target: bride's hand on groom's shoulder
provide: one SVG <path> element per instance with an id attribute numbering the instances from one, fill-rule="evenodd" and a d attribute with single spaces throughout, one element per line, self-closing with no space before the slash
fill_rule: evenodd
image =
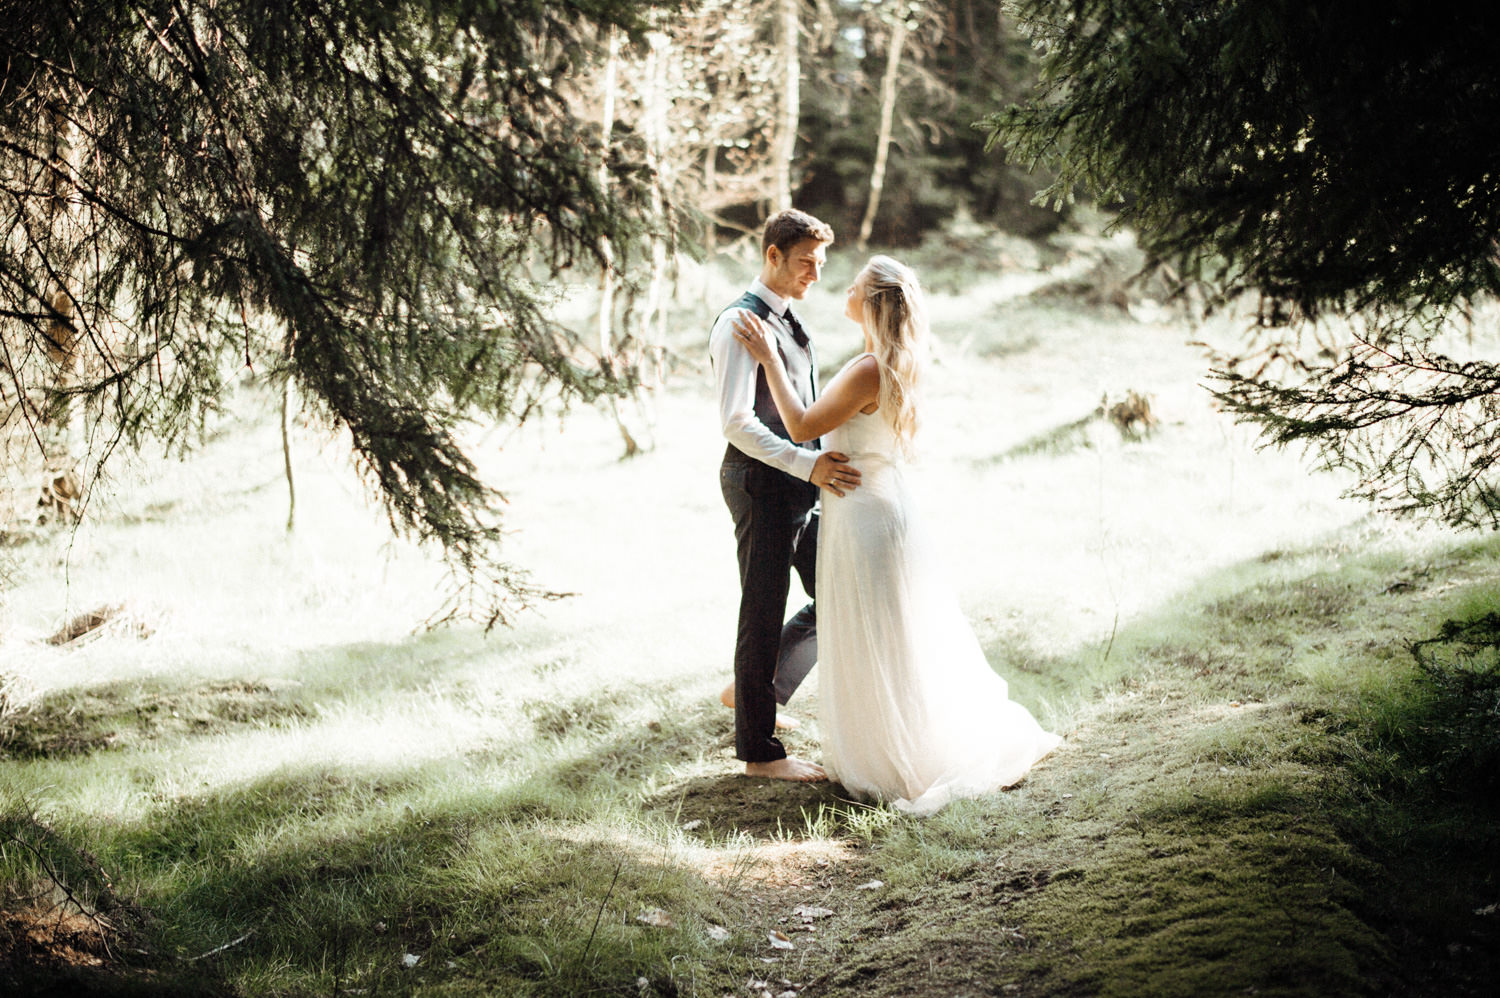
<path id="1" fill-rule="evenodd" d="M 759 317 L 752 312 L 745 311 L 734 317 L 734 327 L 736 338 L 757 362 L 764 364 L 770 364 L 780 359 L 770 340 L 770 336 L 765 325 Z"/>

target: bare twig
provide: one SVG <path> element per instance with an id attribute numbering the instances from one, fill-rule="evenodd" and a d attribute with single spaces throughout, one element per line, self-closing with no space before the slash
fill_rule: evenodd
<path id="1" fill-rule="evenodd" d="M 63 880 L 47 856 L 37 846 L 21 837 L 13 834 L 5 841 L 13 842 L 32 854 L 40 864 L 48 879 L 64 896 L 64 905 L 55 905 L 53 910 L 61 910 L 65 904 L 72 904 L 81 916 L 90 921 L 98 932 L 108 953 L 108 932 L 114 931 L 115 927 L 103 916 L 86 905 Z"/>
<path id="2" fill-rule="evenodd" d="M 183 962 L 195 962 L 217 954 L 240 944 L 244 942 L 255 934 L 255 930 L 251 929 L 240 937 L 216 947 L 196 956 L 183 958 Z"/>
<path id="3" fill-rule="evenodd" d="M 611 883 L 596 913 L 596 918 L 591 932 L 579 961 L 581 965 L 586 962 L 587 956 L 594 940 L 606 905 L 612 894 L 623 866 L 624 858 L 623 855 L 617 864 Z"/>

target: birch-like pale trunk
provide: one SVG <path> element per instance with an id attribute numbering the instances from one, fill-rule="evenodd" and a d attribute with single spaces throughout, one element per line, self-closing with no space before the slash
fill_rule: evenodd
<path id="1" fill-rule="evenodd" d="M 52 400 L 42 403 L 33 430 L 44 463 L 40 500 L 58 514 L 59 522 L 65 523 L 80 518 L 85 494 L 78 459 L 74 454 L 71 411 L 68 402 Z M 72 255 L 64 249 L 79 235 L 78 214 L 83 206 L 66 178 L 77 175 L 78 155 L 69 111 L 58 107 L 50 117 L 51 167 L 48 171 L 49 197 L 46 210 L 46 236 L 64 260 Z M 50 306 L 54 317 L 44 330 L 46 356 L 51 367 L 51 392 L 60 400 L 74 381 L 79 367 L 79 325 L 84 317 L 77 312 L 74 288 L 79 276 L 59 267 L 60 272 L 50 275 Z M 17 399 L 25 407 L 25 399 Z"/>
<path id="2" fill-rule="evenodd" d="M 602 189 L 608 186 L 607 156 L 613 128 L 618 86 L 617 81 L 620 45 L 618 31 L 612 27 L 609 32 L 608 49 L 602 85 L 602 110 L 601 117 L 602 157 L 599 168 L 599 182 Z M 613 355 L 612 329 L 615 276 L 613 266 L 613 251 L 608 236 L 599 239 L 605 263 L 601 270 L 598 321 L 599 348 L 603 356 Z"/>
<path id="3" fill-rule="evenodd" d="M 781 0 L 781 48 L 784 79 L 781 124 L 773 166 L 775 187 L 773 208 L 778 211 L 792 207 L 791 165 L 795 149 L 800 111 L 800 76 L 798 0 Z"/>
<path id="4" fill-rule="evenodd" d="M 613 326 L 615 290 L 617 281 L 614 265 L 613 247 L 607 237 L 600 237 L 600 245 L 602 261 L 597 324 L 600 356 L 606 358 L 617 375 L 620 359 L 616 356 Z M 599 179 L 601 189 L 608 186 L 607 156 L 613 129 L 618 91 L 618 76 L 621 44 L 618 30 L 612 27 L 609 33 L 607 54 L 602 89 L 601 133 L 602 137 Z M 640 452 L 641 447 L 622 414 L 617 396 L 610 394 L 605 397 L 612 416 L 621 435 L 624 447 L 623 457 L 631 457 Z"/>
<path id="5" fill-rule="evenodd" d="M 709 144 L 704 157 L 703 174 L 703 190 L 707 192 L 715 192 L 717 181 L 717 159 L 720 148 L 714 144 Z M 712 258 L 717 251 L 715 235 L 717 226 L 711 222 L 704 227 L 703 243 L 707 257 Z"/>
<path id="6" fill-rule="evenodd" d="M 643 116 L 643 130 L 646 148 L 646 162 L 652 176 L 650 195 L 652 214 L 659 226 L 650 239 L 651 267 L 644 312 L 641 318 L 641 343 L 649 363 L 644 366 L 642 383 L 648 392 L 661 386 L 664 376 L 668 256 L 664 189 L 669 180 L 666 176 L 667 113 L 669 104 L 667 67 L 672 53 L 671 37 L 664 32 L 652 32 L 648 38 L 650 48 L 646 65 Z M 647 412 L 648 427 L 654 425 L 653 415 Z"/>
<path id="7" fill-rule="evenodd" d="M 893 24 L 887 55 L 887 61 L 881 85 L 881 108 L 875 158 L 870 177 L 870 192 L 856 244 L 862 251 L 867 246 L 878 209 L 884 184 L 897 92 L 897 81 L 902 53 L 907 33 L 906 22 L 898 17 Z"/>

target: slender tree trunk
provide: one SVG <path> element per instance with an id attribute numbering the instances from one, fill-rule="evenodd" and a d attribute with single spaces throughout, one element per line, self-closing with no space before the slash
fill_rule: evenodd
<path id="1" fill-rule="evenodd" d="M 613 356 L 613 341 L 612 330 L 615 280 L 612 247 L 607 237 L 601 237 L 600 243 L 605 263 L 601 271 L 598 317 L 599 348 L 604 356 Z M 603 155 L 607 159 L 614 121 L 618 87 L 617 80 L 620 44 L 617 29 L 610 28 L 608 52 L 603 81 L 601 127 Z M 599 169 L 599 181 L 602 189 L 608 185 L 607 162 L 601 161 Z"/>
<path id="2" fill-rule="evenodd" d="M 720 147 L 716 144 L 709 144 L 704 158 L 703 177 L 703 191 L 712 192 L 716 191 L 717 179 L 717 160 Z M 703 240 L 706 259 L 711 259 L 716 253 L 716 222 L 710 218 L 705 227 Z"/>
<path id="3" fill-rule="evenodd" d="M 291 377 L 289 373 L 283 378 L 281 405 L 281 434 L 285 476 L 288 492 L 288 514 L 285 532 L 290 533 L 294 532 L 295 520 L 296 497 L 290 448 L 289 416 L 289 400 L 291 389 Z"/>
<path id="4" fill-rule="evenodd" d="M 650 54 L 647 62 L 643 127 L 646 146 L 646 163 L 652 174 L 651 205 L 657 228 L 650 239 L 651 269 L 644 312 L 641 318 L 641 342 L 649 362 L 642 378 L 643 386 L 649 391 L 659 388 L 664 377 L 664 366 L 667 300 L 665 291 L 668 275 L 668 227 L 670 221 L 665 210 L 664 189 L 669 179 L 665 177 L 668 94 L 667 66 L 672 54 L 671 37 L 663 32 L 654 32 L 649 36 Z M 654 426 L 654 413 L 644 412 L 648 428 Z M 642 399 L 643 409 L 649 410 L 649 405 Z"/>
<path id="5" fill-rule="evenodd" d="M 901 57 L 907 31 L 904 19 L 897 18 L 892 26 L 885 70 L 882 81 L 880 120 L 875 159 L 870 178 L 870 191 L 857 242 L 858 247 L 862 250 L 867 246 L 878 209 L 885 178 Z"/>
<path id="6" fill-rule="evenodd" d="M 45 328 L 45 352 L 51 367 L 51 385 L 54 395 L 39 413 L 37 435 L 44 467 L 41 491 L 44 501 L 55 506 L 61 523 L 80 517 L 83 482 L 76 469 L 79 463 L 73 454 L 70 411 L 64 394 L 73 382 L 79 366 L 78 329 L 83 317 L 77 314 L 72 287 L 76 275 L 65 272 L 54 275 L 49 303 L 55 316 Z M 72 142 L 70 115 L 58 106 L 51 116 L 52 158 L 56 168 L 49 171 L 49 197 L 46 208 L 48 237 L 56 247 L 66 247 L 75 236 L 77 205 L 65 177 L 74 175 L 77 155 Z M 66 260 L 69 254 L 63 249 L 55 255 Z"/>
<path id="7" fill-rule="evenodd" d="M 613 369 L 618 367 L 620 359 L 616 357 L 613 326 L 616 277 L 613 261 L 613 248 L 607 237 L 601 237 L 600 244 L 603 265 L 601 270 L 598 315 L 598 334 L 601 356 L 607 359 Z M 601 123 L 603 156 L 607 159 L 615 117 L 615 108 L 618 95 L 618 77 L 620 42 L 619 30 L 610 27 L 608 49 L 603 85 Z M 617 396 L 607 395 L 607 403 L 623 441 L 625 458 L 635 456 L 641 448 L 622 415 Z M 599 177 L 601 188 L 608 186 L 608 165 L 601 159 Z"/>
<path id="8" fill-rule="evenodd" d="M 798 0 L 781 0 L 781 45 L 784 80 L 781 127 L 778 136 L 778 146 L 774 158 L 774 210 L 783 210 L 792 206 L 791 166 L 795 149 L 800 109 L 800 77 Z"/>

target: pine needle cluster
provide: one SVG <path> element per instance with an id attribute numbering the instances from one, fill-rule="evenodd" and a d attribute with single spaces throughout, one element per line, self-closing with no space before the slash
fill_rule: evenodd
<path id="1" fill-rule="evenodd" d="M 1016 157 L 1054 166 L 1057 178 L 1039 197 L 1062 204 L 1081 191 L 1114 206 L 1154 259 L 1210 289 L 1214 304 L 1259 295 L 1258 328 L 1244 356 L 1217 357 L 1218 398 L 1236 417 L 1259 424 L 1273 442 L 1308 444 L 1325 462 L 1355 469 L 1360 493 L 1397 509 L 1434 514 L 1453 523 L 1500 525 L 1500 485 L 1490 471 L 1500 454 L 1500 409 L 1493 402 L 1500 366 L 1478 359 L 1453 359 L 1432 345 L 1500 291 L 1500 60 L 1500 17 L 1456 3 L 1253 0 L 1022 0 L 1013 6 L 1041 59 L 1041 83 L 1032 101 L 992 114 L 982 125 Z"/>
<path id="2" fill-rule="evenodd" d="M 458 444 L 455 431 L 469 417 L 522 420 L 545 400 L 588 398 L 613 387 L 614 378 L 547 314 L 547 281 L 575 263 L 597 260 L 606 243 L 622 268 L 655 218 L 640 195 L 644 171 L 625 151 L 607 154 L 564 96 L 565 81 L 607 27 L 640 38 L 652 0 L 388 0 L 52 0 L 0 3 L 0 383 L 6 423 L 46 449 L 49 424 L 87 419 L 99 462 L 120 442 L 184 441 L 245 367 L 290 380 L 312 408 L 352 436 L 354 448 L 397 528 L 442 545 L 459 577 L 497 596 L 480 614 L 493 623 L 526 581 L 496 560 L 499 496 Z"/>

